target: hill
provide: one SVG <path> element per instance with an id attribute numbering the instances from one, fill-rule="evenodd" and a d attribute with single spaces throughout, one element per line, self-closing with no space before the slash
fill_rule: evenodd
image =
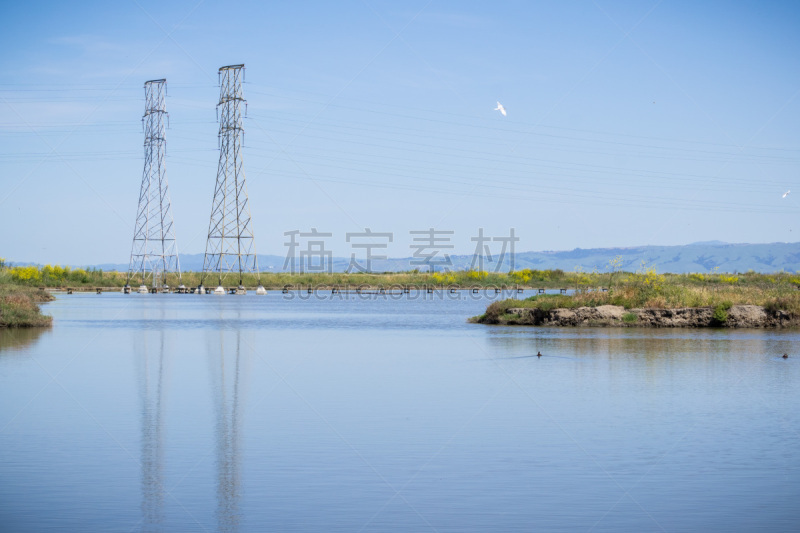
<path id="1" fill-rule="evenodd" d="M 647 246 L 616 248 L 575 249 L 568 251 L 551 251 L 523 252 L 515 254 L 515 269 L 560 269 L 570 272 L 577 270 L 605 272 L 613 258 L 620 257 L 622 270 L 637 271 L 643 261 L 663 273 L 711 272 L 716 269 L 721 272 L 745 272 L 751 270 L 762 273 L 779 271 L 800 272 L 800 243 L 731 244 L 718 241 L 709 241 L 675 246 Z M 411 264 L 411 257 L 373 261 L 373 270 L 377 272 L 389 272 L 410 270 L 416 267 Z M 259 266 L 262 271 L 284 272 L 285 257 L 271 255 L 259 255 Z M 203 254 L 181 254 L 180 259 L 182 271 L 201 271 L 203 264 Z M 464 270 L 470 268 L 473 259 L 471 255 L 451 256 L 454 270 Z M 333 257 L 332 270 L 336 272 L 346 271 L 350 258 Z M 89 266 L 106 270 L 127 270 L 127 263 L 109 263 Z M 491 271 L 491 263 L 485 259 L 484 268 Z"/>

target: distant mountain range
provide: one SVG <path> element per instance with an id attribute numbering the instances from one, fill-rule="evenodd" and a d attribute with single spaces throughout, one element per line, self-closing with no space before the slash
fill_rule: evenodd
<path id="1" fill-rule="evenodd" d="M 622 270 L 635 271 L 641 267 L 642 261 L 662 273 L 710 272 L 716 268 L 721 272 L 744 272 L 751 270 L 758 272 L 800 272 L 800 243 L 734 244 L 717 241 L 709 241 L 676 246 L 646 246 L 619 248 L 576 249 L 569 251 L 524 252 L 515 254 L 514 269 L 561 269 L 565 271 L 607 271 L 611 260 L 620 256 Z M 410 257 L 373 261 L 372 270 L 376 272 L 386 272 L 410 270 L 417 268 Z M 285 257 L 272 255 L 258 255 L 259 268 L 265 272 L 279 272 L 284 270 Z M 203 266 L 203 254 L 180 254 L 181 269 L 185 271 L 200 271 Z M 474 257 L 470 255 L 451 256 L 452 270 L 470 269 Z M 334 257 L 332 261 L 332 271 L 337 272 L 346 271 L 350 258 Z M 104 270 L 127 270 L 128 263 L 89 265 Z M 484 270 L 493 270 L 493 263 L 484 257 Z M 502 270 L 508 271 L 509 260 L 508 256 Z M 299 271 L 299 265 L 295 264 L 295 271 Z M 419 269 L 427 271 L 427 266 Z"/>

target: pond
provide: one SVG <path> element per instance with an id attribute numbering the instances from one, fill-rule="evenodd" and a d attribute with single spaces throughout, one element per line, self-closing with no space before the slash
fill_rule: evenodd
<path id="1" fill-rule="evenodd" d="M 84 531 L 662 531 L 794 531 L 800 521 L 800 331 L 492 327 L 466 323 L 492 301 L 486 295 L 456 294 L 365 295 L 278 293 L 261 296 L 73 294 L 43 306 L 55 321 L 49 330 L 0 331 L 0 526 L 7 531 L 79 530 Z"/>

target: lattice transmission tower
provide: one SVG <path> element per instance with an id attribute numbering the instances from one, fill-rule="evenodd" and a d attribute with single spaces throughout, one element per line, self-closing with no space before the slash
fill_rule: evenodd
<path id="1" fill-rule="evenodd" d="M 201 283 L 201 289 L 206 275 L 216 273 L 219 285 L 214 293 L 225 293 L 222 283 L 224 275 L 231 272 L 238 272 L 238 293 L 244 293 L 243 274 L 249 272 L 255 273 L 259 281 L 258 293 L 265 292 L 261 285 L 242 158 L 243 124 L 243 108 L 246 113 L 246 101 L 243 97 L 242 85 L 244 74 L 244 64 L 220 67 L 219 71 L 220 83 L 220 98 L 217 108 L 218 112 L 220 153 L 216 183 L 213 200 Z"/>
<path id="2" fill-rule="evenodd" d="M 165 104 L 166 88 L 166 79 L 146 81 L 144 85 L 146 98 L 145 111 L 142 119 L 144 132 L 144 167 L 126 286 L 127 293 L 132 279 L 141 277 L 141 286 L 138 292 L 146 292 L 148 279 L 156 290 L 162 286 L 166 287 L 166 273 L 177 273 L 180 283 L 181 275 L 166 173 L 165 158 L 166 145 L 165 132 L 165 122 L 168 118 Z"/>

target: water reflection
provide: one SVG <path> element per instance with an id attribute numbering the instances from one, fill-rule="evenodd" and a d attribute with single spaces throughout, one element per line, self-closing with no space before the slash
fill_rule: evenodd
<path id="1" fill-rule="evenodd" d="M 232 331 L 218 330 L 216 342 L 209 342 L 209 360 L 216 420 L 215 432 L 216 440 L 217 494 L 217 530 L 227 532 L 238 531 L 240 518 L 239 506 L 241 494 L 240 459 L 239 451 L 241 435 L 241 403 L 240 377 L 243 371 L 241 353 L 241 334 L 239 330 Z"/>
<path id="2" fill-rule="evenodd" d="M 667 530 L 790 530 L 800 520 L 797 439 L 800 422 L 800 332 L 534 328 L 491 327 L 464 323 L 483 309 L 456 301 L 334 302 L 284 301 L 280 295 L 209 298 L 151 295 L 145 298 L 110 295 L 72 298 L 53 310 L 56 327 L 22 350 L 0 353 L 0 487 L 0 530 L 41 531 L 49 529 L 138 531 L 359 530 L 410 531 L 435 528 L 455 531 L 566 530 L 646 531 L 654 529 L 653 518 Z M 276 373 L 291 370 L 291 379 L 337 430 L 335 434 Z M 86 409 L 50 384 L 50 372 Z M 119 447 L 98 429 L 88 414 L 108 427 Z M 7 333 L 34 339 L 39 332 L 26 330 Z M 269 413 L 256 404 L 268 393 Z M 135 449 L 133 465 L 124 451 Z M 403 502 L 389 487 L 402 489 Z"/>
<path id="3" fill-rule="evenodd" d="M 532 356 L 539 351 L 546 356 L 615 360 L 619 357 L 641 359 L 649 363 L 657 363 L 668 357 L 674 362 L 695 362 L 699 359 L 715 359 L 723 352 L 728 360 L 732 358 L 747 359 L 756 354 L 760 355 L 781 349 L 776 344 L 779 340 L 772 332 L 740 330 L 736 331 L 710 330 L 649 330 L 645 332 L 634 332 L 629 329 L 608 328 L 565 330 L 544 329 L 534 330 L 515 328 L 495 328 L 486 341 L 495 349 L 491 352 L 496 358 Z M 691 355 L 690 359 L 680 357 L 684 355 Z"/>
<path id="4" fill-rule="evenodd" d="M 0 328 L 0 352 L 4 351 L 19 350 L 30 347 L 45 333 L 50 333 L 52 330 L 48 327 L 38 327 L 34 328 Z"/>
<path id="5" fill-rule="evenodd" d="M 238 531 L 240 526 L 241 473 L 240 462 L 242 383 L 242 375 L 246 373 L 242 352 L 243 341 L 239 330 L 232 331 L 220 328 L 209 331 L 206 341 L 214 421 L 209 420 L 215 440 L 216 472 L 216 530 L 226 532 Z M 143 531 L 162 531 L 166 528 L 165 505 L 165 409 L 169 378 L 169 355 L 173 349 L 169 329 L 139 329 L 134 339 L 140 399 L 141 439 L 141 503 Z M 163 310 L 160 316 L 146 316 L 148 320 L 164 321 Z"/>
<path id="6" fill-rule="evenodd" d="M 141 408 L 141 450 L 142 530 L 147 531 L 162 531 L 164 522 L 164 501 L 165 495 L 163 473 L 163 418 L 165 359 L 165 334 L 163 330 L 141 330 L 135 337 L 134 345 L 138 354 L 137 363 L 139 377 Z"/>

